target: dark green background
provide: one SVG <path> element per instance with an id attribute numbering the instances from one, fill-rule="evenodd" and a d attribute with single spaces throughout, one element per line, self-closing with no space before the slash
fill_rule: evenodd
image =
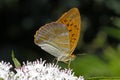
<path id="1" fill-rule="evenodd" d="M 74 7 L 76 7 L 79 9 L 81 16 L 82 23 L 81 32 L 81 36 L 77 47 L 74 52 L 77 56 L 77 58 L 71 63 L 71 67 L 75 72 L 76 75 L 82 75 L 86 77 L 95 76 L 105 76 L 116 77 L 120 76 L 120 42 L 120 1 L 118 0 L 0 0 L 0 60 L 2 60 L 13 63 L 11 57 L 11 51 L 14 50 L 16 57 L 21 63 L 24 61 L 28 60 L 30 61 L 42 58 L 48 62 L 52 62 L 54 58 L 54 57 L 44 51 L 34 44 L 34 36 L 35 32 L 39 29 L 39 27 L 45 24 L 50 22 L 55 21 L 65 12 Z M 60 65 L 63 66 L 62 62 Z"/>

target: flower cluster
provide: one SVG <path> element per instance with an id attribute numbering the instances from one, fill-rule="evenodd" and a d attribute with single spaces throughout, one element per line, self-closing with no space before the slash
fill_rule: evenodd
<path id="1" fill-rule="evenodd" d="M 10 63 L 8 63 L 1 61 L 0 64 L 0 78 L 2 78 L 4 80 L 84 80 L 84 78 L 82 76 L 78 77 L 74 76 L 74 72 L 73 74 L 72 71 L 73 70 L 67 69 L 62 70 L 61 68 L 56 65 L 52 64 L 48 63 L 50 64 L 45 64 L 45 61 L 42 61 L 42 59 L 38 60 L 37 60 L 33 62 L 28 62 L 28 60 L 26 64 L 24 63 L 22 64 L 24 65 L 19 68 L 15 68 L 16 73 L 15 73 L 11 71 L 10 72 L 10 68 L 12 68 L 12 64 L 11 66 Z"/>
<path id="2" fill-rule="evenodd" d="M 12 65 L 9 63 L 7 63 L 3 61 L 1 61 L 0 64 L 0 79 L 7 80 L 11 80 L 11 78 L 14 74 L 11 70 L 10 72 L 10 68 L 12 68 Z"/>

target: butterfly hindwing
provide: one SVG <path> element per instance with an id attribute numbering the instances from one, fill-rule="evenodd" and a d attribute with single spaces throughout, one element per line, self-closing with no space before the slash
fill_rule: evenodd
<path id="1" fill-rule="evenodd" d="M 42 48 L 42 46 L 43 48 L 43 44 L 47 44 L 45 45 L 44 46 L 46 46 L 50 48 L 49 50 L 50 51 L 46 51 L 48 52 L 56 57 L 60 57 L 57 55 L 61 55 L 64 51 L 64 54 L 69 52 L 70 51 L 70 47 L 69 36 L 68 30 L 67 30 L 65 25 L 60 23 L 59 23 L 54 22 L 47 24 L 43 26 L 37 31 L 35 36 L 33 37 L 35 37 L 34 42 L 39 46 Z M 53 53 L 53 50 L 50 50 L 51 49 L 54 49 L 52 48 L 59 50 L 56 52 L 55 50 Z M 45 49 L 48 49 L 48 48 L 45 47 Z"/>

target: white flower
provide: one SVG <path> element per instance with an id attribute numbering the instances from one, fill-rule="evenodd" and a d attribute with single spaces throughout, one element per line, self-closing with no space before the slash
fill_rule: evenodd
<path id="1" fill-rule="evenodd" d="M 83 76 L 79 76 L 78 80 L 84 80 Z"/>
<path id="2" fill-rule="evenodd" d="M 52 64 L 45 64 L 45 61 L 41 61 L 43 60 L 41 59 L 33 62 L 27 62 L 27 64 L 23 63 L 25 64 L 20 68 L 16 68 L 17 73 L 15 74 L 14 79 L 15 80 L 84 80 L 84 79 L 81 75 L 79 78 L 73 75 L 75 74 L 71 72 L 73 71 L 67 69 L 61 70 L 61 68 L 56 65 Z"/>
<path id="3" fill-rule="evenodd" d="M 12 65 L 9 63 L 7 63 L 3 61 L 1 61 L 0 64 L 0 78 L 5 79 L 3 80 L 7 80 L 11 79 L 11 78 L 14 74 L 11 70 L 10 72 L 10 68 L 12 68 Z"/>
<path id="4" fill-rule="evenodd" d="M 0 78 L 2 78 L 4 80 L 84 80 L 84 78 L 82 76 L 78 77 L 74 76 L 74 73 L 72 73 L 72 70 L 68 69 L 64 69 L 64 70 L 59 67 L 58 66 L 58 65 L 51 64 L 49 63 L 50 64 L 45 64 L 45 61 L 42 61 L 42 59 L 38 60 L 37 60 L 33 62 L 28 62 L 28 60 L 26 64 L 24 63 L 22 64 L 24 65 L 19 68 L 15 68 L 16 73 L 12 73 L 14 72 L 10 71 L 10 68 L 12 68 L 12 64 L 11 66 L 10 63 L 8 63 L 1 61 L 0 64 Z"/>

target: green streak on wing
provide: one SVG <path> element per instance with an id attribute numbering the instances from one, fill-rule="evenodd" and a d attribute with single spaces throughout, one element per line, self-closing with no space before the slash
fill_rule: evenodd
<path id="1" fill-rule="evenodd" d="M 15 58 L 14 51 L 12 49 L 12 59 L 16 68 L 20 68 L 21 66 L 20 62 L 16 59 L 18 58 Z"/>

